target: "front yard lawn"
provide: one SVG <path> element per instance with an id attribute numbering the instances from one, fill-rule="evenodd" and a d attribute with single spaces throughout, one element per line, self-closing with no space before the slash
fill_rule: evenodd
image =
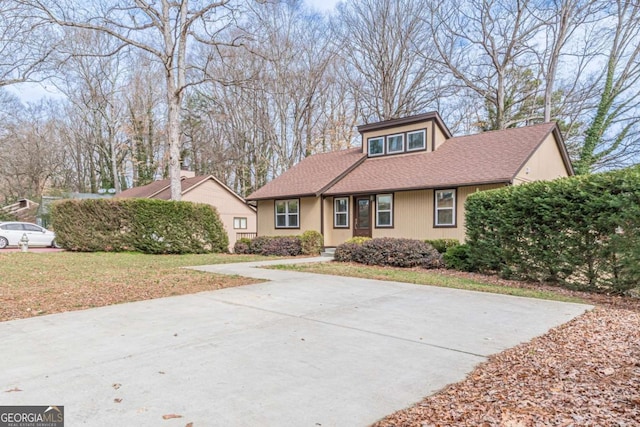
<path id="1" fill-rule="evenodd" d="M 75 253 L 71 252 L 41 253 L 0 253 L 0 321 L 135 301 L 213 290 L 259 282 L 253 279 L 193 271 L 179 268 L 185 266 L 264 260 L 265 257 L 216 254 L 194 255 L 147 255 L 135 253 Z"/>

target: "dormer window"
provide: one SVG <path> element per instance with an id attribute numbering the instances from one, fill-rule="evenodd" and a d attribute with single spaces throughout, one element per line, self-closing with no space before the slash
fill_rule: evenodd
<path id="1" fill-rule="evenodd" d="M 407 151 L 423 150 L 426 146 L 426 134 L 425 130 L 416 131 L 407 133 Z"/>
<path id="2" fill-rule="evenodd" d="M 368 141 L 368 155 L 371 156 L 379 156 L 384 154 L 384 138 L 382 137 L 378 137 L 376 138 L 370 138 Z"/>
<path id="3" fill-rule="evenodd" d="M 404 134 L 397 134 L 395 135 L 391 135 L 387 137 L 387 154 L 400 153 L 404 151 Z"/>

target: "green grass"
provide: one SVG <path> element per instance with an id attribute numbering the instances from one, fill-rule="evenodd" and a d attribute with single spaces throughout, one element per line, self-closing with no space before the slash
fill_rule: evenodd
<path id="1" fill-rule="evenodd" d="M 471 279 L 440 274 L 426 270 L 421 270 L 371 266 L 357 264 L 334 262 L 324 262 L 320 263 L 289 265 L 278 265 L 270 267 L 275 269 L 353 277 L 410 283 L 415 284 L 492 293 L 557 301 L 583 303 L 581 299 L 564 295 L 547 290 L 513 287 L 483 282 Z"/>

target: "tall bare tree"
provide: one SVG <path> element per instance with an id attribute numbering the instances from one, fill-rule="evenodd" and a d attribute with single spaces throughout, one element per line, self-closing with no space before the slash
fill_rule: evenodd
<path id="1" fill-rule="evenodd" d="M 353 72 L 345 75 L 361 93 L 362 118 L 365 122 L 390 119 L 420 112 L 429 107 L 437 97 L 438 86 L 434 84 L 436 77 L 434 62 L 430 60 L 434 53 L 430 35 L 425 27 L 429 2 L 425 0 L 349 0 L 339 5 L 337 15 L 334 22 L 334 30 L 338 35 L 343 58 L 351 65 Z"/>
<path id="2" fill-rule="evenodd" d="M 531 115 L 523 114 L 522 106 L 526 108 L 526 103 L 537 95 L 539 83 L 537 70 L 530 70 L 530 64 L 535 63 L 530 47 L 534 38 L 538 35 L 542 22 L 532 12 L 533 0 L 475 0 L 469 1 L 451 0 L 441 3 L 430 3 L 430 17 L 429 21 L 433 42 L 438 52 L 436 60 L 444 66 L 462 86 L 469 88 L 481 98 L 486 109 L 486 118 L 482 120 L 479 127 L 485 129 L 503 129 L 531 119 Z"/>
<path id="3" fill-rule="evenodd" d="M 64 27 L 72 27 L 101 32 L 115 38 L 121 44 L 111 52 L 94 52 L 99 55 L 108 55 L 116 53 L 126 46 L 144 50 L 156 58 L 164 67 L 164 83 L 166 90 L 168 137 L 169 145 L 169 172 L 171 183 L 171 199 L 181 200 L 180 167 L 181 136 L 180 125 L 180 115 L 184 90 L 196 82 L 187 80 L 187 74 L 190 69 L 194 71 L 189 60 L 188 43 L 195 42 L 218 44 L 217 35 L 228 26 L 232 17 L 231 1 L 181 0 L 176 1 L 120 0 L 101 4 L 82 1 L 44 0 L 16 0 L 21 4 L 30 7 L 42 22 L 54 23 Z"/>
<path id="4" fill-rule="evenodd" d="M 10 0 L 2 0 L 0 4 L 0 87 L 32 80 L 39 80 L 47 77 L 43 74 L 51 65 L 49 61 L 58 37 L 53 28 L 31 17 L 26 7 L 18 2 Z"/>

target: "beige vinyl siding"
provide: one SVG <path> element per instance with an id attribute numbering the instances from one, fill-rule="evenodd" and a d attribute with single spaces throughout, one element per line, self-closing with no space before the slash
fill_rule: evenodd
<path id="1" fill-rule="evenodd" d="M 460 187 L 456 189 L 456 227 L 434 227 L 434 190 L 423 190 L 399 192 L 394 193 L 394 228 L 373 228 L 371 237 L 387 237 L 425 239 L 455 239 L 463 241 L 465 237 L 464 203 L 469 195 L 477 191 L 483 191 L 504 186 L 500 184 L 495 185 L 487 185 Z"/>
<path id="2" fill-rule="evenodd" d="M 427 151 L 431 151 L 432 131 L 433 121 L 428 121 L 407 125 L 366 132 L 362 134 L 362 141 L 363 153 L 368 154 L 368 144 L 367 142 L 369 138 L 392 135 L 408 132 L 419 130 L 425 130 L 425 139 Z M 404 144 L 406 149 L 407 140 L 405 136 Z"/>
<path id="3" fill-rule="evenodd" d="M 336 246 L 344 242 L 353 236 L 353 198 L 349 196 L 349 215 L 348 228 L 334 228 L 334 197 L 327 197 L 324 201 L 324 245 L 330 247 Z"/>
<path id="4" fill-rule="evenodd" d="M 514 185 L 541 180 L 552 180 L 561 177 L 567 177 L 569 174 L 563 161 L 561 153 L 553 133 L 551 133 L 534 153 L 521 169 L 514 180 Z"/>
<path id="5" fill-rule="evenodd" d="M 231 251 L 236 241 L 236 232 L 242 232 L 247 233 L 256 232 L 257 228 L 256 214 L 254 210 L 235 196 L 231 194 L 224 188 L 214 181 L 210 179 L 195 187 L 184 194 L 182 200 L 192 202 L 210 204 L 216 208 L 229 239 L 229 250 Z M 237 217 L 247 218 L 247 229 L 237 230 L 233 229 L 233 220 Z"/>
<path id="6" fill-rule="evenodd" d="M 289 199 L 300 199 L 299 214 L 300 228 L 275 228 L 275 200 L 268 200 L 258 201 L 258 229 L 257 231 L 259 236 L 270 236 L 299 235 L 308 230 L 314 230 L 320 232 L 321 217 L 320 204 L 320 197 L 315 197 L 297 198 L 293 197 Z"/>
<path id="7" fill-rule="evenodd" d="M 434 137 L 435 143 L 435 149 L 437 150 L 440 145 L 445 142 L 447 138 L 445 135 L 438 126 L 435 126 L 435 134 L 434 132 L 435 138 Z"/>

